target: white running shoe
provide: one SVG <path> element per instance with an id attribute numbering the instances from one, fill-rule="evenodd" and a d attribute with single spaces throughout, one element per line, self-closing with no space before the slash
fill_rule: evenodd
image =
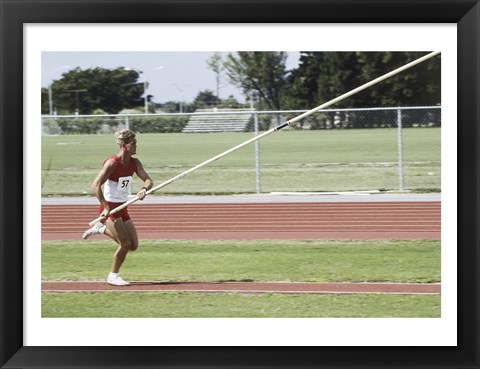
<path id="1" fill-rule="evenodd" d="M 89 237 L 94 234 L 103 234 L 106 228 L 106 225 L 100 222 L 97 222 L 94 226 L 85 231 L 82 236 L 83 239 L 87 239 Z"/>
<path id="2" fill-rule="evenodd" d="M 107 280 L 108 283 L 115 286 L 126 286 L 130 285 L 130 283 L 126 281 L 123 280 L 118 273 L 109 273 Z"/>

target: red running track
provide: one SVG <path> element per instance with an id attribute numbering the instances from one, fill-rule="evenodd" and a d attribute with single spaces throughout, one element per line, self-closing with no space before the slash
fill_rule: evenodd
<path id="1" fill-rule="evenodd" d="M 207 292 L 226 293 L 230 292 L 247 293 L 262 293 L 269 292 L 287 294 L 376 294 L 441 294 L 441 287 L 440 283 L 327 283 L 305 282 L 212 282 L 208 283 L 200 282 L 133 282 L 128 286 L 116 287 L 104 282 L 52 282 L 42 281 L 42 291 L 49 292 L 107 292 L 112 291 L 135 292 L 155 291 L 168 292 Z"/>
<path id="2" fill-rule="evenodd" d="M 343 202 L 255 203 L 163 204 L 134 204 L 129 207 L 129 212 L 136 225 L 140 239 L 321 239 L 441 239 L 441 204 L 437 201 L 430 202 Z M 98 205 L 42 205 L 42 240 L 71 240 L 80 239 L 84 230 L 88 228 L 88 223 L 98 216 Z M 91 239 L 99 239 L 105 236 L 92 236 Z"/>
<path id="3" fill-rule="evenodd" d="M 328 239 L 441 239 L 441 202 L 348 202 L 316 203 L 299 203 L 159 204 L 136 204 L 128 207 L 141 239 Z M 133 282 L 129 287 L 113 287 L 104 282 L 51 282 L 43 281 L 42 291 L 91 291 L 105 291 L 116 290 L 136 292 L 145 291 L 176 291 L 260 293 L 265 292 L 290 293 L 367 293 L 438 294 L 441 288 L 440 284 L 312 283 L 255 283 Z M 79 239 L 91 220 L 97 217 L 98 205 L 43 205 L 42 210 L 42 240 L 64 240 Z M 99 239 L 105 236 L 94 236 L 90 239 Z"/>

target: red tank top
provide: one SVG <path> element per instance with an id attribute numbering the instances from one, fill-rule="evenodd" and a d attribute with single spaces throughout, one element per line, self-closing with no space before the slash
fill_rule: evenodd
<path id="1" fill-rule="evenodd" d="M 119 178 L 121 177 L 132 176 L 134 172 L 135 174 L 137 171 L 137 162 L 135 158 L 130 158 L 130 162 L 128 167 L 124 167 L 120 160 L 120 158 L 116 155 L 105 160 L 105 162 L 110 159 L 114 159 L 115 163 L 115 169 L 108 179 L 112 180 L 113 181 L 118 182 Z"/>

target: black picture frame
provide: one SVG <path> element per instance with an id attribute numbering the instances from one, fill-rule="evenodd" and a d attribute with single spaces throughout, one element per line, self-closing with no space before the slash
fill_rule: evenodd
<path id="1" fill-rule="evenodd" d="M 297 0 L 293 1 L 271 0 L 165 0 L 62 0 L 0 0 L 1 43 L 0 160 L 0 242 L 0 367 L 8 368 L 278 368 L 479 368 L 479 269 L 479 165 L 480 5 L 477 0 Z M 458 32 L 458 225 L 458 345 L 454 347 L 107 347 L 32 347 L 23 345 L 23 235 L 27 230 L 23 229 L 23 214 L 29 209 L 23 198 L 23 25 L 28 23 L 286 23 L 351 23 L 456 23 Z"/>

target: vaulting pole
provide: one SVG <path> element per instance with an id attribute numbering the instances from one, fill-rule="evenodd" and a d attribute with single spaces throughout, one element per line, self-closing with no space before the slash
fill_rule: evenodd
<path id="1" fill-rule="evenodd" d="M 204 166 L 211 163 L 260 139 L 295 123 L 346 98 L 351 96 L 374 85 L 422 62 L 440 54 L 439 50 L 428 54 L 373 80 L 367 83 L 331 100 L 317 107 L 295 117 L 273 128 L 238 145 L 203 162 L 154 187 L 147 191 L 147 195 L 152 193 L 182 178 Z M 100 216 L 89 223 L 90 226 L 123 209 L 133 203 L 139 200 L 139 198 L 135 197 L 109 212 L 107 216 Z"/>

